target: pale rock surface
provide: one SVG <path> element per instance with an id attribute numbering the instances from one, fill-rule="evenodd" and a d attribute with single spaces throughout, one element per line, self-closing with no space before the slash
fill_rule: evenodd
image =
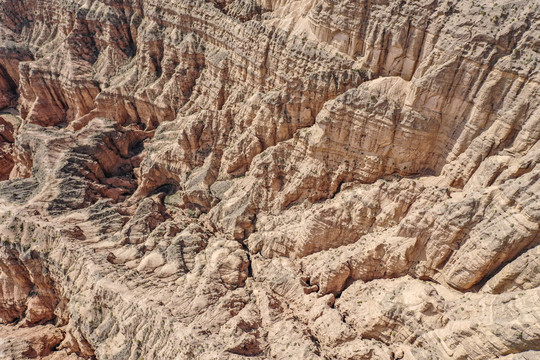
<path id="1" fill-rule="evenodd" d="M 0 359 L 389 359 L 537 359 L 540 355 L 540 2 L 521 0 L 415 0 L 212 0 L 94 0 L 0 0 Z"/>

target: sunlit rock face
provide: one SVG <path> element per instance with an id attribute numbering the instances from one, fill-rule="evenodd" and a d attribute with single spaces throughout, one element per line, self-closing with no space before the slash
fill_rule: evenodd
<path id="1" fill-rule="evenodd" d="M 0 0 L 0 359 L 389 359 L 540 359 L 540 4 L 535 1 L 380 0 L 214 1 L 191 0 Z"/>

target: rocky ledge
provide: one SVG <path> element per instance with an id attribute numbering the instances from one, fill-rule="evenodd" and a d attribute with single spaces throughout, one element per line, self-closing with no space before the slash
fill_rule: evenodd
<path id="1" fill-rule="evenodd" d="M 436 0 L 176 0 L 0 0 L 0 359 L 350 359 L 539 359 L 540 353 L 540 9 L 538 1 Z"/>

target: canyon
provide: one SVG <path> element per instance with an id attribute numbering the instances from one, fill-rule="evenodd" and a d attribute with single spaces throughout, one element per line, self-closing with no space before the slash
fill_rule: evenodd
<path id="1" fill-rule="evenodd" d="M 180 0 L 0 0 L 0 359 L 130 359 L 483 359 L 532 360 L 540 356 L 540 1 L 519 0 Z"/>

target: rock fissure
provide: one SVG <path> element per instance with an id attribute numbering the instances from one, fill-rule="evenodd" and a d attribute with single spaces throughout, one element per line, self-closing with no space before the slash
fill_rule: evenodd
<path id="1" fill-rule="evenodd" d="M 538 65 L 538 5 L 521 0 L 487 1 L 269 1 L 85 1 L 0 0 L 0 354 L 0 358 L 86 359 L 230 359 L 234 358 L 355 359 L 534 359 L 540 351 L 538 317 L 540 193 Z"/>

